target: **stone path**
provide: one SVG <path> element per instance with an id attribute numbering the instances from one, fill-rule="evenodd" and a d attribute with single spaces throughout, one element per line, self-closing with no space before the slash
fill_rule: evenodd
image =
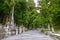
<path id="1" fill-rule="evenodd" d="M 1 40 L 54 40 L 49 36 L 47 36 L 42 33 L 41 33 L 36 30 L 32 30 L 25 32 L 21 34 L 13 36 L 3 39 Z"/>

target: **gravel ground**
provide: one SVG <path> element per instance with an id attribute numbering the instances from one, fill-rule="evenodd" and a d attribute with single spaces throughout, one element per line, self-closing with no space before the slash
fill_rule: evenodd
<path id="1" fill-rule="evenodd" d="M 42 33 L 37 31 L 38 30 L 32 30 L 25 32 L 21 34 L 13 36 L 11 36 L 7 38 L 1 39 L 4 40 L 54 40 L 49 36 L 47 36 Z"/>

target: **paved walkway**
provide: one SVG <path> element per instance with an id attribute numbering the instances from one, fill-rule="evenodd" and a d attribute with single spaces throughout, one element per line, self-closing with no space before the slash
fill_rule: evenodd
<path id="1" fill-rule="evenodd" d="M 40 33 L 36 30 L 32 30 L 25 32 L 21 34 L 10 37 L 3 39 L 4 40 L 54 40 L 49 36 L 47 36 L 42 33 Z"/>

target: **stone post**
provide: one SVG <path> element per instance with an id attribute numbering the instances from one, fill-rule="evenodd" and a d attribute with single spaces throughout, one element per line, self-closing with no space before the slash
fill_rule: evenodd
<path id="1" fill-rule="evenodd" d="M 19 34 L 22 33 L 22 27 L 20 27 L 19 30 Z"/>
<path id="2" fill-rule="evenodd" d="M 16 30 L 16 35 L 18 35 L 18 27 Z"/>
<path id="3" fill-rule="evenodd" d="M 23 32 L 25 32 L 25 27 L 23 27 Z"/>

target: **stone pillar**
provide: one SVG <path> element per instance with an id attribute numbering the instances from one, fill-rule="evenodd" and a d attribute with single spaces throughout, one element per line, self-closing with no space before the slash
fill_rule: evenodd
<path id="1" fill-rule="evenodd" d="M 18 27 L 16 30 L 16 35 L 18 35 Z"/>
<path id="2" fill-rule="evenodd" d="M 0 24 L 0 29 L 2 29 L 2 24 Z"/>
<path id="3" fill-rule="evenodd" d="M 29 29 L 25 28 L 25 32 L 26 31 Z"/>
<path id="4" fill-rule="evenodd" d="M 19 34 L 22 33 L 22 27 L 20 27 L 19 30 Z"/>
<path id="5" fill-rule="evenodd" d="M 50 32 L 50 24 L 48 22 L 48 29 Z"/>
<path id="6" fill-rule="evenodd" d="M 25 27 L 23 27 L 23 32 L 25 32 Z"/>
<path id="7" fill-rule="evenodd" d="M 9 27 L 7 26 L 8 27 L 4 27 L 6 33 L 5 34 L 7 37 L 9 34 Z"/>
<path id="8" fill-rule="evenodd" d="M 52 32 L 54 32 L 54 28 L 52 26 Z"/>

